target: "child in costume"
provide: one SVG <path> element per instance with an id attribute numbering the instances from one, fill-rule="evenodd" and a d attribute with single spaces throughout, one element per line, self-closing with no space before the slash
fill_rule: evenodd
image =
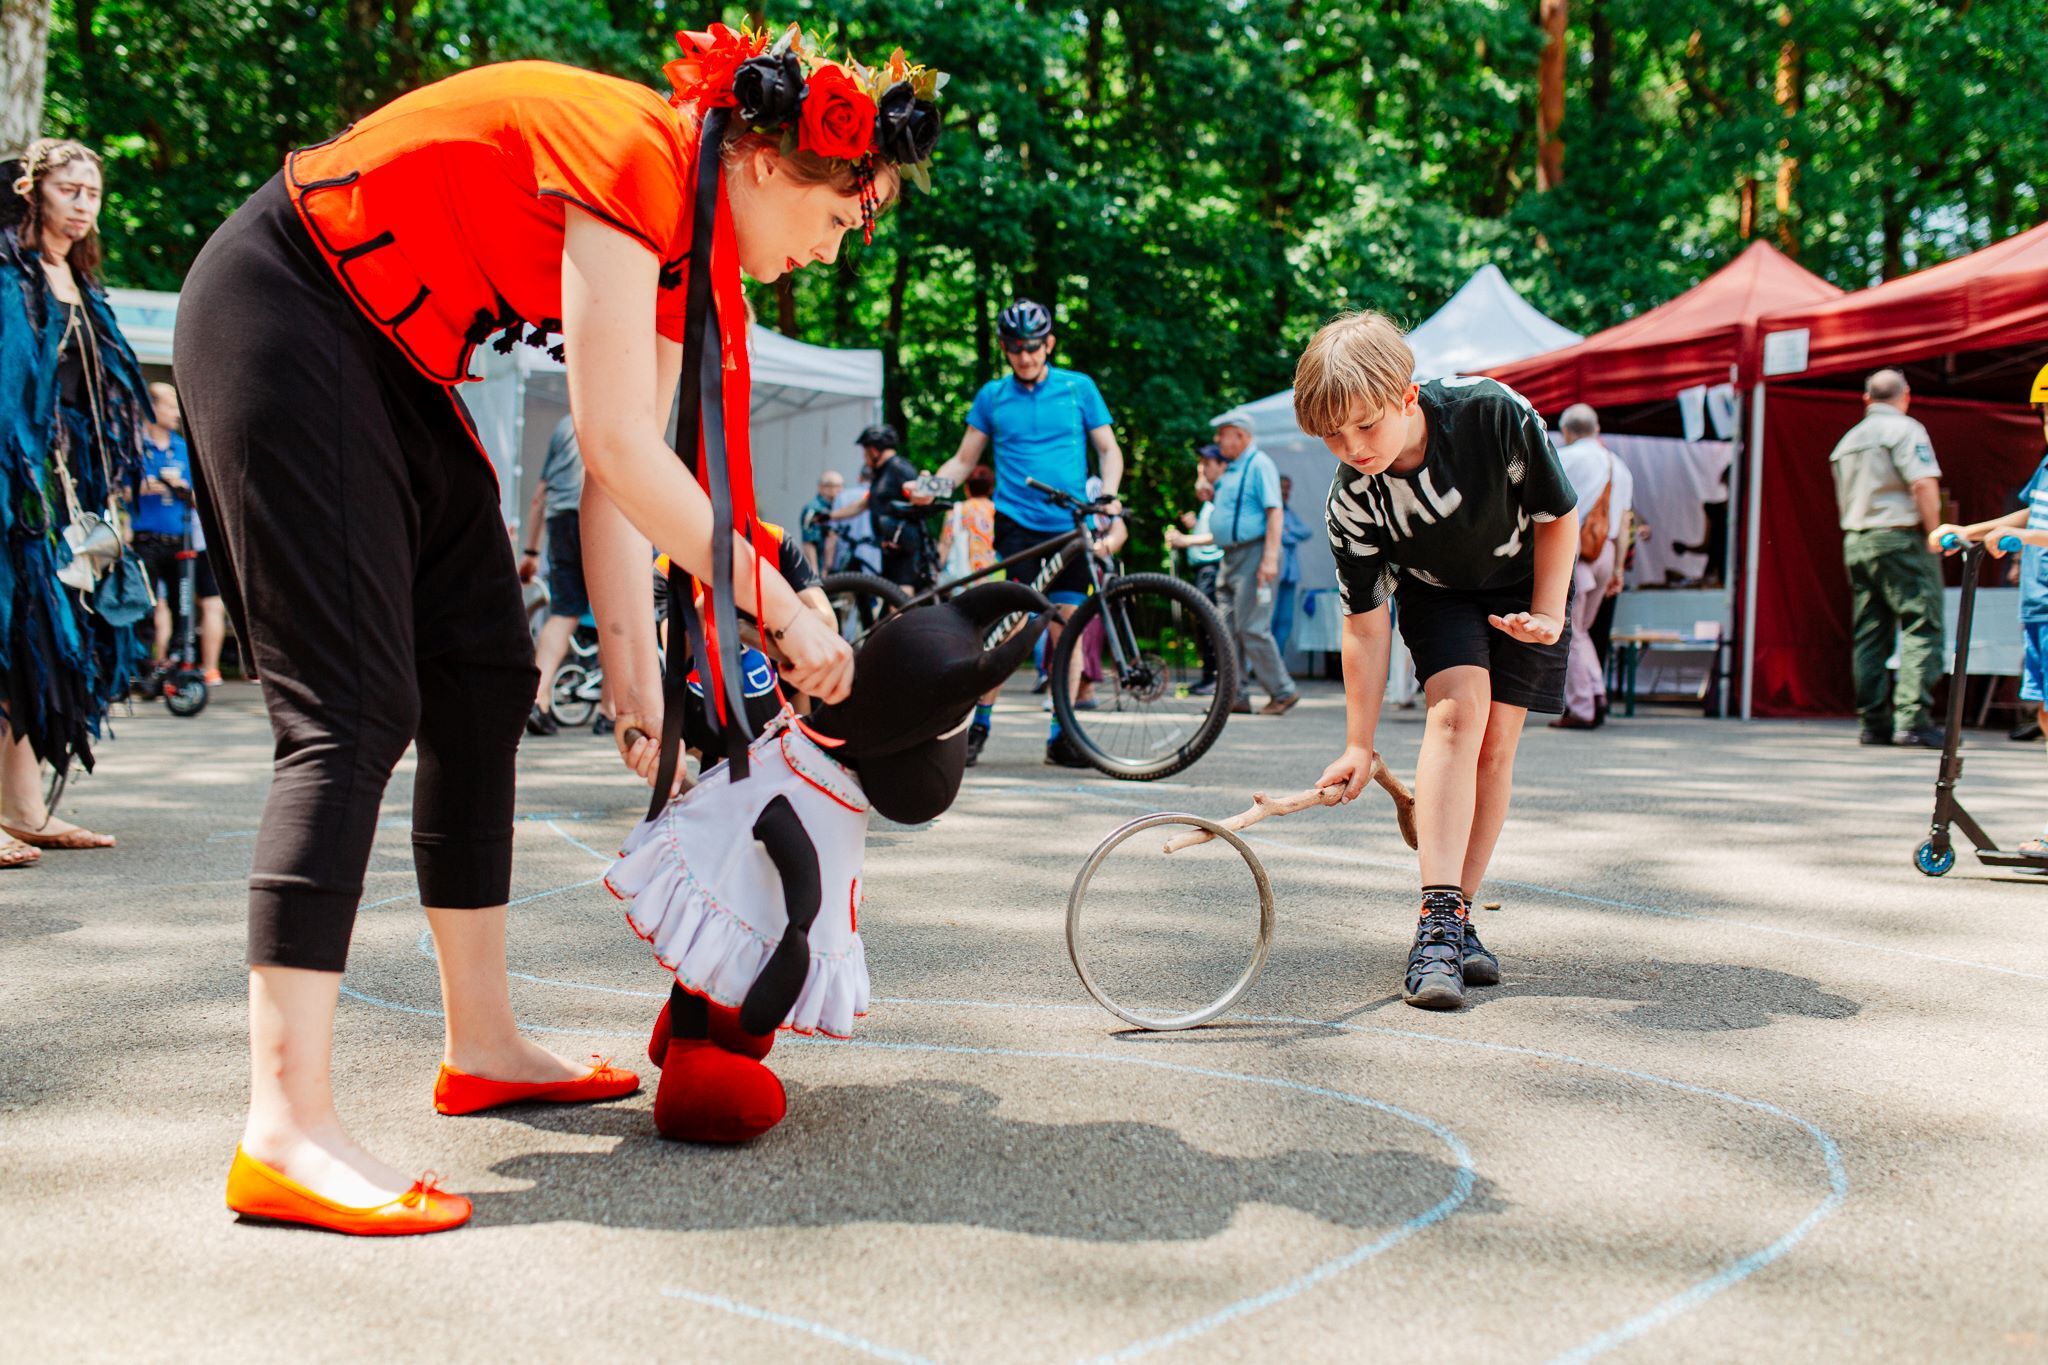
<path id="1" fill-rule="evenodd" d="M 1404 998 L 1413 1006 L 1444 1009 L 1462 1005 L 1465 985 L 1497 984 L 1500 966 L 1469 925 L 1469 910 L 1504 822 L 1510 798 L 1514 757 L 1527 713 L 1562 710 L 1567 663 L 1567 596 L 1578 551 L 1576 496 L 1535 410 L 1519 394 L 1491 379 L 1458 376 L 1416 384 L 1412 352 L 1398 329 L 1382 315 L 1361 312 L 1331 322 L 1312 339 L 1298 364 L 1294 402 L 1302 430 L 1321 436 L 1342 464 L 1330 488 L 1326 517 L 1346 615 L 1341 650 L 1347 705 L 1346 747 L 1316 785 L 1344 784 L 1344 800 L 1353 799 L 1372 775 L 1374 734 L 1387 682 L 1391 636 L 1389 602 L 1398 596 L 1400 628 L 1424 686 L 1428 712 L 1416 780 L 1422 915 L 1404 977 Z"/>
<path id="2" fill-rule="evenodd" d="M 783 1087 L 764 1064 L 778 1027 L 847 1038 L 869 1004 L 869 978 L 858 926 L 864 841 L 870 810 L 907 825 L 931 820 L 952 805 L 966 764 L 966 732 L 977 697 L 1015 672 L 1043 628 L 1048 601 L 1022 584 L 991 582 L 942 605 L 919 608 L 885 620 L 858 651 L 851 694 L 802 720 L 784 706 L 748 746 L 748 773 L 736 781 L 732 763 L 721 763 L 633 831 L 605 885 L 628 903 L 626 920 L 675 980 L 656 1023 L 648 1052 L 663 1074 L 654 1105 L 657 1129 L 668 1138 L 714 1142 L 744 1142 L 776 1126 L 787 1111 Z M 982 642 L 1017 612 L 1033 614 L 1027 625 L 990 650 Z"/>

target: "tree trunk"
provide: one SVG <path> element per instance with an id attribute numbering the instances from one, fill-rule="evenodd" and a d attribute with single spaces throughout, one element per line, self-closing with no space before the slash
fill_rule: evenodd
<path id="1" fill-rule="evenodd" d="M 50 7 L 44 0 L 0 0 L 0 156 L 22 151 L 39 135 L 44 92 Z"/>
<path id="2" fill-rule="evenodd" d="M 1566 37 L 1569 16 L 1567 0 L 1541 0 L 1539 14 L 1546 41 L 1539 61 L 1538 133 L 1537 159 L 1538 190 L 1558 188 L 1563 182 L 1564 144 L 1558 136 L 1565 114 Z"/>
<path id="3" fill-rule="evenodd" d="M 1615 43 L 1613 26 L 1607 9 L 1612 0 L 1592 0 L 1588 7 L 1589 43 L 1590 60 L 1588 98 L 1596 126 L 1609 111 L 1612 101 Z"/>
<path id="4" fill-rule="evenodd" d="M 1739 177 L 1739 216 L 1738 231 L 1740 240 L 1747 241 L 1752 238 L 1755 228 L 1758 184 L 1754 175 L 1745 174 Z"/>
<path id="5" fill-rule="evenodd" d="M 1801 160 L 1793 153 L 1791 140 L 1788 135 L 1779 142 L 1780 161 L 1776 179 L 1775 196 L 1778 244 L 1787 255 L 1796 256 L 1799 248 L 1795 203 Z M 1802 46 L 1788 35 L 1780 44 L 1774 92 L 1777 105 L 1788 126 L 1797 119 L 1803 107 L 1804 64 Z M 1778 12 L 1778 22 L 1781 28 L 1789 31 L 1793 17 L 1788 6 L 1781 6 Z"/>
<path id="6" fill-rule="evenodd" d="M 773 285 L 777 317 L 776 326 L 778 331 L 793 338 L 798 337 L 798 323 L 796 302 L 795 279 L 790 273 L 784 273 Z"/>
<path id="7" fill-rule="evenodd" d="M 882 336 L 882 352 L 884 368 L 884 405 L 886 418 L 900 433 L 907 431 L 901 359 L 908 286 L 913 268 L 913 239 L 905 232 L 898 239 L 895 266 L 889 289 L 889 309 Z"/>

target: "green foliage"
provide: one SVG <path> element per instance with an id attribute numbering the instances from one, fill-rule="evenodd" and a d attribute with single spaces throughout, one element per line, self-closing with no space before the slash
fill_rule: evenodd
<path id="1" fill-rule="evenodd" d="M 1819 0 L 1674 7 L 1654 0 L 1572 0 L 1563 188 L 1536 192 L 1536 72 L 1542 40 L 1531 4 L 1491 0 L 1082 0 L 1061 8 L 1013 0 L 808 0 L 775 10 L 873 61 L 896 45 L 952 73 L 932 196 L 911 192 L 880 224 L 873 244 L 755 297 L 762 318 L 817 343 L 883 349 L 890 411 L 924 465 L 950 454 L 975 387 L 1000 371 L 993 314 L 1020 293 L 1055 308 L 1062 360 L 1098 377 L 1133 465 L 1126 487 L 1152 527 L 1185 495 L 1187 449 L 1221 408 L 1286 387 L 1297 347 L 1335 309 L 1373 306 L 1419 322 L 1480 264 L 1492 259 L 1545 311 L 1582 330 L 1606 326 L 1687 288 L 1739 251 L 1743 179 L 1754 182 L 1752 235 L 1789 242 L 1803 264 L 1849 288 L 1938 261 L 2041 221 L 2048 136 L 2038 97 L 2048 49 L 2043 0 Z M 173 289 L 210 231 L 298 145 L 318 140 L 395 93 L 477 62 L 547 56 L 659 84 L 675 28 L 762 14 L 653 0 L 60 0 L 52 35 L 47 126 L 86 138 L 109 155 L 108 271 L 119 282 Z M 1787 210 L 1774 202 L 1784 158 L 1798 159 Z M 1795 77 L 1783 102 L 1776 80 L 1789 41 Z"/>

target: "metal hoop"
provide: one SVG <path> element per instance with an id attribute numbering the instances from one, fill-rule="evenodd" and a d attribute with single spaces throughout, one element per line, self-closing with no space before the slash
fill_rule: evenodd
<path id="1" fill-rule="evenodd" d="M 1270 951 L 1275 919 L 1274 900 L 1267 872 L 1258 857 L 1235 832 L 1199 815 L 1177 812 L 1161 812 L 1134 819 L 1110 833 L 1096 847 L 1072 884 L 1067 910 L 1066 933 L 1070 957 L 1085 989 L 1099 1004 L 1123 1020 L 1147 1031 L 1177 1031 L 1205 1024 L 1226 1012 L 1250 989 L 1262 971 Z M 1092 975 L 1080 943 L 1081 910 L 1088 885 L 1106 857 L 1132 835 L 1164 825 L 1191 825 L 1231 844 L 1251 869 L 1259 896 L 1260 918 L 1255 948 L 1248 965 L 1236 982 L 1212 1003 L 1187 1014 L 1168 1016 L 1145 1016 L 1123 1005 L 1104 992 Z"/>

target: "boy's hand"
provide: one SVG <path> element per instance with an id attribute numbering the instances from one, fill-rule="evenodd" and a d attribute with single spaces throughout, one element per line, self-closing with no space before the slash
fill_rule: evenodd
<path id="1" fill-rule="evenodd" d="M 1342 783 L 1344 789 L 1340 801 L 1349 802 L 1359 795 L 1367 782 L 1371 780 L 1374 769 L 1374 757 L 1371 745 L 1362 746 L 1352 745 L 1347 747 L 1339 758 L 1328 765 L 1315 785 L 1319 789 Z"/>
<path id="2" fill-rule="evenodd" d="M 1983 537 L 1983 543 L 1987 552 L 1994 558 L 2002 558 L 2010 552 L 2000 547 L 2002 540 L 2009 536 L 2017 539 L 2024 545 L 2041 547 L 2048 542 L 2041 530 L 2030 528 L 2017 528 L 2007 527 L 1994 529 Z"/>
<path id="3" fill-rule="evenodd" d="M 1505 616 L 1489 615 L 1489 623 L 1519 641 L 1539 645 L 1549 645 L 1557 642 L 1562 632 L 1562 622 L 1557 618 L 1543 613 L 1521 612 Z"/>
<path id="4" fill-rule="evenodd" d="M 1965 527 L 1949 523 L 1942 523 L 1927 535 L 1927 545 L 1931 552 L 1946 554 L 1958 553 L 1958 549 L 1948 549 L 1941 544 L 1944 536 L 1953 535 L 1966 544 L 1972 539 Z"/>

